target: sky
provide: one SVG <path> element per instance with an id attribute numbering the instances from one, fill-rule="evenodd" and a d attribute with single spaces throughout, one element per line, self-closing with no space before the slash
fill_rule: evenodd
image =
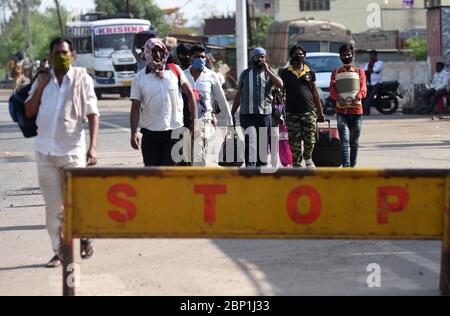
<path id="1" fill-rule="evenodd" d="M 161 8 L 169 8 L 181 6 L 189 2 L 186 6 L 183 7 L 182 11 L 188 20 L 188 24 L 191 25 L 196 22 L 201 20 L 201 17 L 205 15 L 206 11 L 216 11 L 213 13 L 222 14 L 230 13 L 235 11 L 235 4 L 236 0 L 161 0 L 154 0 Z M 68 9 L 88 11 L 94 9 L 94 0 L 79 0 L 75 1 L 71 0 L 60 0 L 60 3 Z M 48 6 L 54 6 L 54 0 L 43 0 L 40 10 Z"/>

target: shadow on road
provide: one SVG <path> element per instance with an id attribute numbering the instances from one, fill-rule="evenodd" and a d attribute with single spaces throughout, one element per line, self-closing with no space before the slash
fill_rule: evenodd
<path id="1" fill-rule="evenodd" d="M 13 267 L 0 267 L 0 272 L 3 271 L 11 271 L 18 270 L 35 269 L 46 268 L 46 266 L 41 264 L 42 265 L 35 264 L 37 265 L 29 265 Z"/>
<path id="2" fill-rule="evenodd" d="M 47 226 L 43 225 L 31 225 L 29 226 L 18 226 L 4 227 L 0 227 L 0 232 L 13 231 L 30 231 L 41 230 L 45 230 Z"/>

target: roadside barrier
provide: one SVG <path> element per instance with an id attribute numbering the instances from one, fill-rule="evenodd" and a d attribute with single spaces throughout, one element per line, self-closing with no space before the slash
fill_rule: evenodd
<path id="1" fill-rule="evenodd" d="M 440 285 L 441 293 L 449 296 L 450 276 L 450 226 L 449 222 L 450 180 L 450 170 L 354 170 L 332 169 L 309 170 L 283 169 L 271 174 L 263 173 L 257 169 L 214 169 L 182 168 L 150 169 L 68 169 L 64 171 L 65 195 L 63 286 L 63 295 L 75 295 L 75 285 L 72 279 L 74 272 L 74 238 L 158 238 L 255 239 L 331 239 L 384 240 L 442 240 L 442 259 Z"/>

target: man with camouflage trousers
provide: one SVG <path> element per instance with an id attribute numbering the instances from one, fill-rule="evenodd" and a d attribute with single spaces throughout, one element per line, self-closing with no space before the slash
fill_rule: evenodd
<path id="1" fill-rule="evenodd" d="M 294 167 L 302 167 L 302 157 L 305 161 L 306 168 L 311 169 L 316 168 L 312 159 L 312 154 L 316 143 L 317 121 L 324 123 L 325 119 L 318 92 L 315 84 L 316 80 L 315 73 L 305 63 L 306 51 L 301 45 L 296 45 L 290 49 L 290 65 L 288 68 L 281 70 L 280 75 L 284 83 L 286 95 L 286 110 L 287 114 L 286 121 L 289 133 L 289 141 L 293 155 Z M 302 156 L 302 140 L 304 147 Z"/>

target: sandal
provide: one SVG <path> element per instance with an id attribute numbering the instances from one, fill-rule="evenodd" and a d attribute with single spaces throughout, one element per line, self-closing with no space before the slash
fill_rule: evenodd
<path id="1" fill-rule="evenodd" d="M 86 260 L 91 258 L 94 252 L 92 244 L 92 240 L 88 239 L 81 239 L 80 242 L 80 255 L 82 259 Z"/>
<path id="2" fill-rule="evenodd" d="M 47 268 L 56 268 L 62 265 L 62 259 L 57 255 L 55 255 L 46 265 Z"/>

